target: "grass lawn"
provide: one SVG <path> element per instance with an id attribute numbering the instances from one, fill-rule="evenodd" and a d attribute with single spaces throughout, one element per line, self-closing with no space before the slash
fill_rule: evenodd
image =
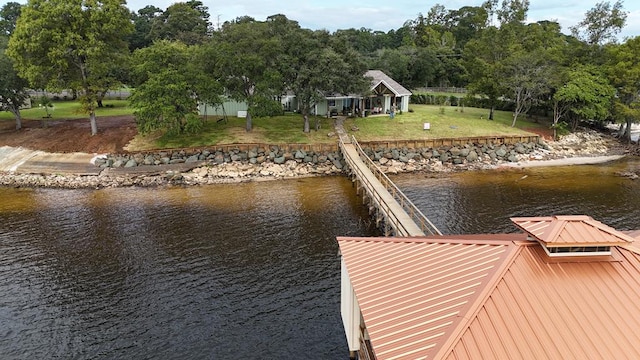
<path id="1" fill-rule="evenodd" d="M 495 121 L 487 120 L 489 110 L 477 108 L 423 105 L 410 105 L 413 112 L 398 113 L 393 121 L 386 115 L 357 118 L 350 118 L 345 121 L 345 129 L 361 141 L 414 140 L 444 138 L 514 135 L 528 135 L 527 129 L 548 129 L 549 124 L 548 118 L 538 124 L 522 116 L 514 128 L 510 126 L 512 120 L 510 112 L 495 111 Z M 334 119 L 319 117 L 322 130 L 303 133 L 303 118 L 298 114 L 287 114 L 282 116 L 253 119 L 253 132 L 245 132 L 246 119 L 229 116 L 228 122 L 218 122 L 219 117 L 211 116 L 205 122 L 204 131 L 198 134 L 186 134 L 178 136 L 169 136 L 161 132 L 145 135 L 138 135 L 129 145 L 130 151 L 164 148 L 179 148 L 198 147 L 219 144 L 240 144 L 253 143 L 276 144 L 294 143 L 307 144 L 328 144 L 337 142 L 337 138 L 326 135 L 334 130 Z M 82 113 L 80 104 L 76 101 L 55 101 L 50 120 L 60 120 L 82 118 L 88 118 L 86 114 Z M 104 100 L 105 107 L 97 110 L 97 117 L 110 116 L 131 115 L 133 111 L 125 100 Z M 47 114 L 34 103 L 35 107 L 21 112 L 24 119 L 40 120 Z M 14 121 L 12 114 L 8 112 L 0 112 L 0 121 Z M 315 117 L 310 117 L 310 128 L 315 129 Z M 423 130 L 423 123 L 430 123 L 430 130 Z"/>
<path id="2" fill-rule="evenodd" d="M 459 107 L 445 107 L 443 115 L 439 106 L 421 105 L 410 105 L 414 112 L 407 112 L 397 116 L 392 120 L 386 115 L 357 118 L 350 118 L 345 121 L 345 129 L 361 141 L 405 140 L 466 137 L 513 135 L 528 135 L 527 129 L 537 128 L 544 129 L 548 128 L 548 122 L 536 123 L 524 117 L 518 120 L 515 128 L 511 127 L 511 113 L 500 111 L 494 113 L 495 121 L 487 120 L 488 109 L 464 108 L 463 113 Z M 311 144 L 316 143 L 336 143 L 337 137 L 327 137 L 328 132 L 334 132 L 333 119 L 320 117 L 321 131 L 312 130 L 308 135 L 303 132 L 303 120 L 299 114 L 288 114 L 283 116 L 253 119 L 253 132 L 245 132 L 246 119 L 229 116 L 228 123 L 218 122 L 216 117 L 210 117 L 205 123 L 205 130 L 199 134 L 188 134 L 177 136 L 167 136 L 159 132 L 145 136 L 138 135 L 130 145 L 128 150 L 140 150 L 162 148 L 198 147 L 215 144 L 265 143 L 270 144 L 295 143 Z M 423 130 L 423 122 L 431 123 L 431 130 Z M 310 118 L 310 126 L 314 128 L 315 118 Z M 360 130 L 350 131 L 355 126 Z"/>
<path id="3" fill-rule="evenodd" d="M 177 136 L 169 136 L 158 133 L 142 136 L 138 135 L 130 145 L 129 149 L 141 150 L 159 148 L 172 148 L 197 147 L 215 144 L 234 144 L 257 143 L 273 144 L 294 143 L 308 144 L 335 143 L 338 138 L 326 136 L 327 134 L 334 131 L 333 119 L 318 117 L 321 123 L 321 129 L 317 131 L 313 130 L 309 133 L 303 133 L 303 120 L 301 116 L 296 114 L 289 114 L 281 116 L 260 118 L 252 118 L 253 128 L 252 132 L 246 132 L 246 118 L 229 117 L 227 123 L 215 121 L 220 117 L 209 116 L 205 123 L 204 131 L 198 134 L 185 134 Z M 315 117 L 310 117 L 310 128 L 315 129 Z"/>
<path id="4" fill-rule="evenodd" d="M 68 101 L 53 101 L 52 103 L 54 106 L 52 110 L 49 110 L 51 116 L 48 120 L 59 120 L 83 118 L 88 118 L 88 115 L 82 111 L 79 101 Z M 96 109 L 96 116 L 108 116 L 131 115 L 134 109 L 129 108 L 127 100 L 104 100 L 103 103 L 105 107 Z M 47 116 L 45 108 L 39 108 L 36 100 L 32 100 L 32 108 L 21 110 L 22 119 L 40 120 Z M 14 115 L 6 110 L 0 113 L 0 120 L 15 120 Z"/>
<path id="5" fill-rule="evenodd" d="M 471 108 L 465 107 L 463 111 L 460 107 L 445 107 L 426 105 L 409 105 L 415 112 L 405 112 L 391 120 L 388 115 L 348 119 L 345 123 L 345 128 L 349 134 L 353 134 L 359 141 L 410 140 L 415 140 L 439 138 L 447 138 L 529 134 L 523 129 L 540 128 L 548 128 L 548 122 L 535 123 L 524 116 L 520 117 L 515 127 L 511 127 L 512 117 L 511 112 L 495 111 L 493 121 L 487 119 L 488 115 L 488 109 Z M 430 123 L 430 130 L 423 130 L 423 123 Z M 358 132 L 351 130 L 354 126 L 358 128 Z M 440 110 L 444 108 L 444 114 Z"/>

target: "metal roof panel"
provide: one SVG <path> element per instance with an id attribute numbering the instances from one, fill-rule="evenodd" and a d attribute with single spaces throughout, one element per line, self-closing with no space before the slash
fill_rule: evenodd
<path id="1" fill-rule="evenodd" d="M 501 241 L 484 243 L 447 239 L 434 240 L 430 242 L 409 238 L 400 239 L 338 238 L 340 249 L 374 348 L 378 359 L 411 358 L 429 357 L 444 344 L 448 334 L 454 332 L 487 286 L 495 277 L 506 257 L 517 248 L 512 242 Z"/>
<path id="2" fill-rule="evenodd" d="M 377 359 L 531 359 L 640 358 L 640 271 L 640 253 L 631 244 L 614 248 L 614 256 L 563 260 L 550 259 L 538 243 L 522 240 L 522 234 L 494 236 L 500 241 L 491 240 L 491 235 L 466 235 L 456 240 L 454 236 L 421 238 L 338 238 L 339 243 Z M 539 226 L 540 222 L 533 221 L 523 226 Z M 580 234 L 580 230 L 568 228 L 571 234 Z"/>
<path id="3" fill-rule="evenodd" d="M 511 218 L 514 224 L 548 247 L 563 246 L 613 246 L 622 245 L 635 241 L 632 237 L 616 230 L 588 216 L 582 215 L 576 215 L 566 216 L 540 217 L 531 217 Z"/>
<path id="4" fill-rule="evenodd" d="M 636 331 L 640 325 L 640 261 L 638 255 L 624 249 L 620 250 L 624 261 L 572 262 L 547 263 L 545 254 L 539 246 L 525 246 L 464 334 L 447 355 L 446 359 L 577 359 L 594 358 L 607 359 L 620 358 L 633 359 L 640 358 L 640 334 Z"/>

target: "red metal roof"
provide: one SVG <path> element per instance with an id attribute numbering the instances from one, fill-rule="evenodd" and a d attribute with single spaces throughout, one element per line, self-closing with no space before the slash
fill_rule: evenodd
<path id="1" fill-rule="evenodd" d="M 476 243 L 472 240 L 444 240 L 440 242 L 429 242 L 411 238 L 382 239 L 362 238 L 339 238 L 340 249 L 352 282 L 370 337 L 378 359 L 420 358 L 432 355 L 461 322 L 464 316 L 475 303 L 488 284 L 495 282 L 501 267 L 517 248 L 510 242 L 485 241 Z"/>
<path id="2" fill-rule="evenodd" d="M 606 225 L 588 216 L 581 215 L 573 216 L 533 217 L 512 218 L 511 220 L 520 228 L 544 244 L 548 247 L 561 246 L 587 246 L 591 245 L 610 246 L 623 245 L 634 241 L 633 238 Z"/>
<path id="3" fill-rule="evenodd" d="M 537 242 L 523 241 L 522 234 L 505 235 L 453 236 L 421 238 L 338 238 L 339 244 L 377 359 L 623 359 L 640 359 L 640 255 L 629 248 L 615 247 L 612 256 L 564 260 L 550 259 Z"/>
<path id="4" fill-rule="evenodd" d="M 465 331 L 456 339 L 452 347 L 443 351 L 441 358 L 448 359 L 640 359 L 640 260 L 637 254 L 620 249 L 620 261 L 570 262 L 545 262 L 545 254 L 539 245 L 522 246 L 521 251 L 483 305 L 479 307 Z"/>

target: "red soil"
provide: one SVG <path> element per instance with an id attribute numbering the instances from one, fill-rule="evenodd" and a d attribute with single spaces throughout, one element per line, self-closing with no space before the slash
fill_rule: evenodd
<path id="1" fill-rule="evenodd" d="M 88 119 L 60 120 L 48 121 L 45 128 L 42 121 L 34 120 L 24 120 L 22 130 L 15 130 L 15 121 L 0 121 L 0 146 L 20 147 L 51 152 L 60 152 L 111 153 L 122 152 L 124 148 L 137 133 L 135 122 L 133 116 L 114 116 L 112 117 L 101 117 L 97 119 L 98 135 L 91 136 L 90 124 Z"/>

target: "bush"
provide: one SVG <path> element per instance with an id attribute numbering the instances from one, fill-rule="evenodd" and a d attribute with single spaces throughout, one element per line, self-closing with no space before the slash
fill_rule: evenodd
<path id="1" fill-rule="evenodd" d="M 550 126 L 551 129 L 555 129 L 556 133 L 557 136 L 561 136 L 566 135 L 570 133 L 568 123 L 567 123 L 563 121 L 557 123 Z"/>
<path id="2" fill-rule="evenodd" d="M 192 134 L 196 134 L 202 131 L 204 126 L 202 119 L 195 114 L 189 114 L 186 118 L 183 131 L 185 133 Z"/>
<path id="3" fill-rule="evenodd" d="M 464 106 L 471 107 L 489 109 L 490 107 L 490 103 L 488 99 L 475 97 L 475 96 L 468 95 L 461 101 L 464 101 Z M 515 108 L 515 104 L 511 101 L 502 100 L 498 100 L 496 103 L 495 110 L 509 111 L 513 111 Z"/>
<path id="4" fill-rule="evenodd" d="M 277 116 L 284 115 L 284 111 L 280 102 L 269 98 L 263 97 L 259 97 L 255 99 L 255 100 L 250 109 L 252 116 L 258 117 L 262 117 Z"/>

